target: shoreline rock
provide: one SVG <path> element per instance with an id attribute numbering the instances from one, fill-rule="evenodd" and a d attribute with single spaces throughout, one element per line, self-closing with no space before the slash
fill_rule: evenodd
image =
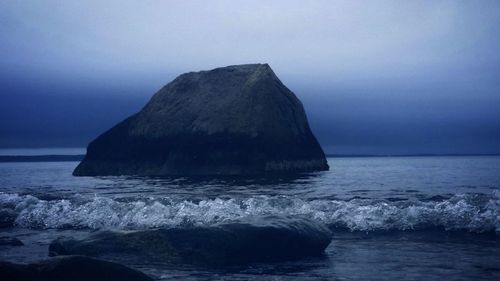
<path id="1" fill-rule="evenodd" d="M 152 281 L 153 279 L 138 271 L 117 263 L 81 256 L 62 256 L 48 259 L 29 264 L 17 264 L 5 261 L 0 261 L 0 280 L 13 281 L 88 281 L 107 281 L 111 280 L 130 281 Z"/>
<path id="2" fill-rule="evenodd" d="M 4 209 L 0 209 L 0 229 L 3 228 L 9 228 L 13 226 L 17 217 L 17 213 L 14 210 L 6 208 L 2 208 Z"/>
<path id="3" fill-rule="evenodd" d="M 1 236 L 0 239 L 0 246 L 23 246 L 24 244 L 22 241 L 15 237 L 5 236 Z"/>
<path id="4" fill-rule="evenodd" d="M 139 258 L 157 259 L 174 263 L 185 263 L 207 265 L 217 265 L 240 264 L 255 262 L 268 262 L 293 260 L 311 256 L 317 256 L 322 254 L 331 241 L 332 235 L 330 231 L 326 226 L 304 218 L 298 218 L 267 216 L 211 226 L 201 227 L 188 227 L 121 232 L 115 231 L 103 231 L 82 240 L 77 240 L 70 238 L 60 238 L 52 242 L 49 247 L 50 255 L 59 255 L 78 254 L 99 257 L 110 257 L 120 255 L 135 256 Z"/>

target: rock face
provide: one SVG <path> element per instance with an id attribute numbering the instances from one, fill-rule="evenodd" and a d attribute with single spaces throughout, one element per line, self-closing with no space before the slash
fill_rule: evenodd
<path id="1" fill-rule="evenodd" d="M 116 263 L 80 256 L 64 256 L 45 260 L 30 264 L 16 264 L 4 261 L 0 261 L 0 280 L 19 281 L 87 281 L 91 280 L 96 281 L 104 280 L 139 281 L 152 281 L 153 279 L 138 271 Z"/>
<path id="2" fill-rule="evenodd" d="M 212 226 L 202 227 L 189 227 L 149 230 L 128 232 L 102 231 L 82 240 L 77 240 L 70 238 L 60 238 L 52 242 L 49 247 L 49 255 L 66 255 L 77 254 L 97 257 L 134 256 L 140 259 L 168 261 L 174 263 L 187 263 L 205 265 L 215 265 L 242 264 L 252 262 L 262 262 L 291 260 L 310 256 L 321 255 L 331 241 L 332 235 L 329 229 L 318 223 L 302 218 L 268 216 Z"/>
<path id="3" fill-rule="evenodd" d="M 234 175 L 312 171 L 328 169 L 327 161 L 319 144 L 310 130 L 302 104 L 297 98 L 277 77 L 268 64 L 251 64 L 218 68 L 210 71 L 192 72 L 181 75 L 158 91 L 140 112 L 126 119 L 109 130 L 90 143 L 87 149 L 87 155 L 73 173 L 77 176 L 118 175 Z"/>

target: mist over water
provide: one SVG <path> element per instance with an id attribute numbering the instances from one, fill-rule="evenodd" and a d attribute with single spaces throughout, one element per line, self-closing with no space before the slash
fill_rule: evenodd
<path id="1" fill-rule="evenodd" d="M 82 3 L 51 1 L 32 3 L 5 1 L 0 4 L 0 122 L 0 147 L 86 146 L 95 137 L 140 109 L 156 91 L 182 73 L 244 63 L 269 63 L 282 82 L 294 92 L 304 104 L 313 131 L 326 152 L 338 154 L 500 154 L 500 114 L 498 110 L 500 82 L 500 4 L 496 1 L 457 2 L 453 1 L 382 1 L 375 3 L 341 1 L 313 1 L 306 6 L 300 1 L 276 1 L 265 3 L 218 1 L 214 3 L 153 1 L 146 5 L 132 1 L 86 1 Z"/>

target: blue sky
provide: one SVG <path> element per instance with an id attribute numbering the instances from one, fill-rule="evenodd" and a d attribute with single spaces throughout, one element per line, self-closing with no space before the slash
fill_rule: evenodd
<path id="1" fill-rule="evenodd" d="M 211 69 L 216 67 L 242 63 L 267 62 L 287 86 L 303 101 L 313 130 L 328 153 L 386 154 L 427 153 L 500 153 L 500 27 L 500 1 L 307 1 L 225 1 L 71 1 L 1 1 L 0 9 L 0 147 L 85 146 L 89 141 L 121 119 L 139 110 L 154 92 L 183 72 Z"/>

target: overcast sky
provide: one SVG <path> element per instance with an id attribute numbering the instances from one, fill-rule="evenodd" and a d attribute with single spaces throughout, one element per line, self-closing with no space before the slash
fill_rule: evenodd
<path id="1" fill-rule="evenodd" d="M 267 62 L 281 79 L 303 102 L 314 132 L 327 152 L 345 154 L 455 153 L 500 153 L 500 1 L 125 1 L 1 1 L 0 9 L 0 147 L 47 146 L 85 146 L 89 141 L 121 119 L 140 109 L 156 90 L 183 72 L 209 69 L 233 64 Z"/>

